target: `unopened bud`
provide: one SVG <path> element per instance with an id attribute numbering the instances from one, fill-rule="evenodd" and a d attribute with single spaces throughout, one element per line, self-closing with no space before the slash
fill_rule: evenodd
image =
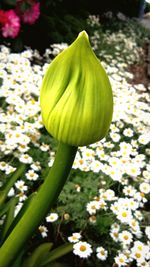
<path id="1" fill-rule="evenodd" d="M 83 146 L 91 144 L 100 140 L 107 134 L 112 118 L 113 106 L 113 102 L 111 86 L 107 75 L 100 62 L 95 55 L 90 45 L 87 33 L 83 30 L 71 45 L 57 56 L 51 63 L 44 77 L 41 90 L 40 99 L 43 121 L 46 128 L 49 133 L 58 140 L 64 143 L 75 146 Z"/>

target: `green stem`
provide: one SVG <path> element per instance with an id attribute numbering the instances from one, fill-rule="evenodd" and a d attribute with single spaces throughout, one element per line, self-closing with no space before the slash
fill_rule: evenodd
<path id="1" fill-rule="evenodd" d="M 54 163 L 47 177 L 44 182 L 41 186 L 37 194 L 30 203 L 29 207 L 25 213 L 11 233 L 6 240 L 0 249 L 0 267 L 10 267 L 12 263 L 27 241 L 32 235 L 46 215 L 50 210 L 52 206 L 56 200 L 62 189 L 70 172 L 77 150 L 77 147 L 75 147 L 60 143 L 58 149 Z"/>

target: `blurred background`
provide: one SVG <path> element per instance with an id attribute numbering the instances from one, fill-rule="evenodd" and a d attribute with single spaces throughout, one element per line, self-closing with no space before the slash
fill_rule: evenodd
<path id="1" fill-rule="evenodd" d="M 74 1 L 64 0 L 45 0 L 41 1 L 35 0 L 0 0 L 0 44 L 9 44 L 14 51 L 18 52 L 23 50 L 25 46 L 29 46 L 34 49 L 38 49 L 42 53 L 51 44 L 64 42 L 71 43 L 76 37 L 79 32 L 84 29 L 90 34 L 90 27 L 87 21 L 89 15 L 97 15 L 100 17 L 100 21 L 103 27 L 110 27 L 112 24 L 112 20 L 123 19 L 124 17 L 117 14 L 122 14 L 129 18 L 141 19 L 146 14 L 150 12 L 150 6 L 145 0 L 107 0 L 103 1 L 99 0 L 78 0 Z"/>

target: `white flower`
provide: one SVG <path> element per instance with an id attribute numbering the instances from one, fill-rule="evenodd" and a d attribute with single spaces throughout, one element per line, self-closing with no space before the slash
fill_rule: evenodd
<path id="1" fill-rule="evenodd" d="M 28 180 L 32 181 L 36 181 L 39 175 L 34 172 L 35 171 L 31 169 L 29 170 L 28 171 L 25 175 L 26 176 Z"/>
<path id="2" fill-rule="evenodd" d="M 48 230 L 45 226 L 41 225 L 40 224 L 39 228 L 38 228 L 43 238 L 47 237 L 47 234 Z"/>
<path id="3" fill-rule="evenodd" d="M 17 206 L 16 205 L 15 210 L 14 217 L 16 217 L 16 216 L 19 212 L 21 209 L 23 205 L 22 201 L 21 203 L 20 201 Z"/>
<path id="4" fill-rule="evenodd" d="M 26 186 L 24 181 L 23 180 L 19 180 L 15 183 L 15 187 L 21 191 L 22 192 L 27 191 L 28 187 Z"/>
<path id="5" fill-rule="evenodd" d="M 147 198 L 146 200 L 145 195 L 143 192 L 138 192 L 134 195 L 134 199 L 138 201 L 139 201 L 140 205 L 140 207 L 143 207 L 143 204 L 144 203 L 147 202 Z M 143 202 L 143 203 L 142 203 L 142 202 Z"/>
<path id="6" fill-rule="evenodd" d="M 2 170 L 2 171 L 7 169 L 8 164 L 6 162 L 2 161 L 0 163 L 0 170 Z"/>
<path id="7" fill-rule="evenodd" d="M 49 145 L 42 143 L 42 145 L 40 147 L 41 150 L 45 152 L 49 150 Z"/>
<path id="8" fill-rule="evenodd" d="M 132 198 L 130 198 L 127 202 L 127 204 L 128 208 L 135 211 L 139 206 L 139 203 Z"/>
<path id="9" fill-rule="evenodd" d="M 90 215 L 95 214 L 96 214 L 96 211 L 100 209 L 100 206 L 98 201 L 92 201 L 88 203 L 86 207 L 86 209 L 89 213 Z"/>
<path id="10" fill-rule="evenodd" d="M 120 140 L 121 136 L 119 134 L 115 133 L 110 133 L 110 136 L 114 142 L 118 142 Z"/>
<path id="11" fill-rule="evenodd" d="M 144 182 L 140 184 L 139 188 L 142 193 L 147 194 L 150 192 L 150 185 L 147 183 Z"/>
<path id="12" fill-rule="evenodd" d="M 145 228 L 145 232 L 149 240 L 150 240 L 150 226 L 148 226 Z"/>
<path id="13" fill-rule="evenodd" d="M 107 257 L 108 253 L 103 247 L 99 247 L 96 249 L 96 253 L 98 254 L 96 254 L 98 259 L 103 260 L 101 261 L 105 261 Z"/>
<path id="14" fill-rule="evenodd" d="M 128 167 L 126 171 L 127 174 L 132 177 L 136 177 L 141 174 L 141 171 L 138 165 L 136 164 L 131 163 L 127 165 L 129 166 Z"/>
<path id="15" fill-rule="evenodd" d="M 37 162 L 32 163 L 31 168 L 35 171 L 39 171 L 41 169 L 40 162 L 36 161 Z"/>
<path id="16" fill-rule="evenodd" d="M 134 245 L 131 250 L 131 256 L 132 256 L 134 260 L 135 258 L 137 262 L 142 262 L 146 260 L 144 259 L 149 259 L 150 251 L 149 247 L 150 246 L 146 245 L 140 241 L 136 241 L 135 240 Z"/>
<path id="17" fill-rule="evenodd" d="M 144 216 L 143 215 L 141 211 L 140 210 L 136 210 L 134 213 L 134 215 L 138 221 L 142 221 Z"/>
<path id="18" fill-rule="evenodd" d="M 46 221 L 49 222 L 55 222 L 58 218 L 58 214 L 56 213 L 51 213 L 46 217 Z"/>
<path id="19" fill-rule="evenodd" d="M 8 165 L 6 170 L 5 171 L 6 175 L 7 175 L 15 171 L 17 169 L 13 167 L 9 165 Z"/>
<path id="20" fill-rule="evenodd" d="M 140 135 L 138 139 L 139 143 L 145 145 L 149 143 L 150 141 L 150 137 L 149 133 L 145 133 L 145 134 Z"/>
<path id="21" fill-rule="evenodd" d="M 144 178 L 150 181 L 150 168 L 144 171 L 143 170 L 143 174 L 142 172 Z"/>
<path id="22" fill-rule="evenodd" d="M 79 233 L 73 233 L 72 236 L 68 237 L 68 239 L 71 243 L 75 243 L 80 241 L 79 240 L 81 239 L 81 234 Z"/>
<path id="23" fill-rule="evenodd" d="M 122 245 L 130 244 L 132 241 L 133 236 L 132 235 L 129 231 L 121 231 L 123 232 L 119 233 L 119 240 L 124 244 Z"/>
<path id="24" fill-rule="evenodd" d="M 131 219 L 130 223 L 129 221 L 129 226 L 131 227 L 131 231 L 134 233 L 140 230 L 139 222 L 135 219 Z"/>
<path id="25" fill-rule="evenodd" d="M 133 186 L 129 185 L 127 187 L 126 185 L 123 189 L 123 193 L 127 196 L 132 196 L 130 197 L 134 196 L 134 195 L 137 191 Z"/>
<path id="26" fill-rule="evenodd" d="M 12 187 L 8 193 L 8 195 L 6 196 L 11 197 L 15 195 L 15 191 L 13 187 Z"/>
<path id="27" fill-rule="evenodd" d="M 124 254 L 120 253 L 119 255 L 115 257 L 115 263 L 118 264 L 118 267 L 125 266 L 127 261 L 127 258 Z"/>
<path id="28" fill-rule="evenodd" d="M 120 229 L 120 225 L 118 223 L 114 223 L 111 225 L 111 229 L 112 231 L 114 230 L 117 231 L 115 230 L 119 231 Z"/>
<path id="29" fill-rule="evenodd" d="M 112 231 L 114 232 L 110 232 L 110 235 L 115 242 L 117 242 L 119 239 L 119 235 L 118 231 Z"/>
<path id="30" fill-rule="evenodd" d="M 21 202 L 25 200 L 27 197 L 24 192 L 21 191 L 20 193 L 15 196 L 19 197 L 19 201 Z"/>
<path id="31" fill-rule="evenodd" d="M 141 261 L 143 262 L 139 261 L 141 262 L 137 262 L 137 266 L 140 267 L 149 267 L 150 265 L 150 261 L 146 262 L 148 261 Z"/>
<path id="32" fill-rule="evenodd" d="M 115 192 L 111 189 L 109 189 L 104 192 L 100 194 L 100 198 L 102 198 L 106 201 L 111 201 L 116 199 L 115 194 Z"/>
<path id="33" fill-rule="evenodd" d="M 132 137 L 133 135 L 133 130 L 129 129 L 131 128 L 126 128 L 123 132 L 124 135 L 128 137 Z"/>
<path id="34" fill-rule="evenodd" d="M 124 152 L 128 153 L 126 154 L 129 155 L 131 153 L 132 149 L 132 145 L 128 143 L 124 142 L 122 142 L 119 144 L 122 155 L 124 156 Z"/>
<path id="35" fill-rule="evenodd" d="M 114 214 L 118 214 L 119 210 L 119 205 L 116 201 L 114 204 L 111 204 L 110 208 L 113 212 Z"/>
<path id="36" fill-rule="evenodd" d="M 120 170 L 117 168 L 112 168 L 111 166 L 109 167 L 107 172 L 110 177 L 115 181 L 121 181 L 122 175 L 121 168 Z"/>
<path id="37" fill-rule="evenodd" d="M 89 243 L 80 241 L 78 242 L 77 243 L 73 245 L 73 252 L 74 254 L 79 256 L 81 258 L 88 258 L 92 253 L 91 245 Z"/>
<path id="38" fill-rule="evenodd" d="M 20 161 L 26 164 L 28 164 L 32 163 L 33 159 L 32 161 L 32 157 L 31 157 L 27 154 L 22 154 L 19 158 Z"/>
<path id="39" fill-rule="evenodd" d="M 117 217 L 118 219 L 119 220 L 123 223 L 129 224 L 132 218 L 132 215 L 130 210 L 124 209 L 123 208 L 119 210 L 118 213 Z"/>

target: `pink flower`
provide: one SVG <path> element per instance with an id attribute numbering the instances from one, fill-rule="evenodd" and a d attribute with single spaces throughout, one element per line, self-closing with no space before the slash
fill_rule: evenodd
<path id="1" fill-rule="evenodd" d="M 18 34 L 20 30 L 20 20 L 19 18 L 14 11 L 15 10 L 7 10 L 9 11 L 5 11 L 5 15 L 7 19 L 6 24 L 5 22 L 1 29 L 2 31 L 2 36 L 6 38 L 8 37 L 13 38 L 15 38 Z"/>
<path id="2" fill-rule="evenodd" d="M 27 24 L 31 24 L 30 25 L 35 23 L 35 21 L 39 18 L 40 12 L 40 3 L 36 2 L 38 3 L 34 3 L 31 7 L 32 8 L 30 8 L 24 12 L 21 16 L 22 21 Z"/>

